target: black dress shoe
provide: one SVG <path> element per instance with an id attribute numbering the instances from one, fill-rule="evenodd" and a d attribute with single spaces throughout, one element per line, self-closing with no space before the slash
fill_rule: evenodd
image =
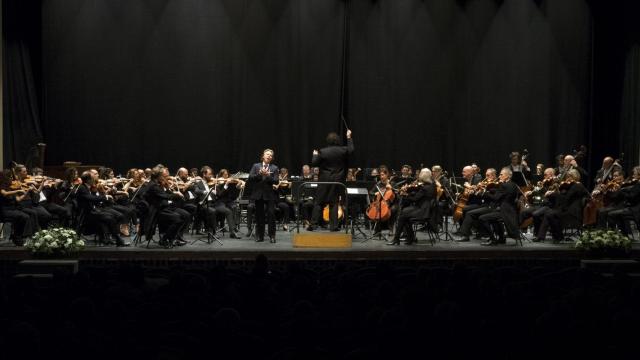
<path id="1" fill-rule="evenodd" d="M 117 242 L 116 245 L 118 247 L 128 247 L 132 244 L 128 243 L 127 243 L 123 241 L 119 241 L 121 242 Z"/>
<path id="2" fill-rule="evenodd" d="M 230 238 L 235 239 L 240 239 L 240 237 L 234 232 L 232 233 L 230 233 Z"/>
<path id="3" fill-rule="evenodd" d="M 412 245 L 416 243 L 416 238 L 414 237 L 408 237 L 405 243 L 405 245 Z"/>
<path id="4" fill-rule="evenodd" d="M 264 237 L 259 237 L 254 241 L 259 242 L 264 242 Z"/>
<path id="5" fill-rule="evenodd" d="M 454 241 L 458 242 L 469 242 L 470 240 L 468 236 L 465 236 L 463 237 Z"/>
<path id="6" fill-rule="evenodd" d="M 176 239 L 174 242 L 174 245 L 177 246 L 183 246 L 187 244 L 188 243 L 184 240 L 180 239 Z"/>
<path id="7" fill-rule="evenodd" d="M 172 247 L 171 246 L 170 242 L 166 239 L 161 239 L 158 243 L 161 247 L 168 248 Z"/>
<path id="8" fill-rule="evenodd" d="M 399 239 L 397 240 L 394 239 L 394 240 L 388 242 L 385 244 L 391 246 L 396 245 L 400 245 L 400 243 Z"/>
<path id="9" fill-rule="evenodd" d="M 271 237 L 271 236 L 269 237 L 270 243 L 276 243 L 276 241 L 275 237 Z"/>

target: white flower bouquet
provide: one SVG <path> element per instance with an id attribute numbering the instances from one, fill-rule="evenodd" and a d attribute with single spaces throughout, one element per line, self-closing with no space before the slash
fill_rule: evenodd
<path id="1" fill-rule="evenodd" d="M 25 244 L 25 247 L 34 253 L 50 255 L 66 255 L 78 252 L 85 248 L 85 243 L 77 234 L 74 230 L 59 227 L 41 230 L 34 234 L 32 238 Z"/>
<path id="2" fill-rule="evenodd" d="M 575 243 L 575 248 L 581 250 L 606 254 L 607 253 L 618 254 L 627 253 L 631 250 L 632 240 L 628 237 L 624 235 L 619 231 L 615 230 L 593 230 L 589 231 L 584 231 L 580 237 Z"/>

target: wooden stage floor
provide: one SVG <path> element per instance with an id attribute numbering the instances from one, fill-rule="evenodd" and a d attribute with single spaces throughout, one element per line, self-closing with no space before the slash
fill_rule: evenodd
<path id="1" fill-rule="evenodd" d="M 260 253 L 272 260 L 437 260 L 450 261 L 458 259 L 463 260 L 502 259 L 558 259 L 578 261 L 585 256 L 574 249 L 572 241 L 554 244 L 549 241 L 541 243 L 524 240 L 523 246 L 517 245 L 513 239 L 508 239 L 506 245 L 492 246 L 481 246 L 482 239 L 462 243 L 442 240 L 431 246 L 426 233 L 418 233 L 418 244 L 411 245 L 387 246 L 384 239 L 366 239 L 361 235 L 353 236 L 352 247 L 339 249 L 331 248 L 295 248 L 292 241 L 294 232 L 278 231 L 276 237 L 277 242 L 273 244 L 267 241 L 259 243 L 243 235 L 241 239 L 230 239 L 226 233 L 221 239 L 222 245 L 216 242 L 209 244 L 205 242 L 207 236 L 185 236 L 188 245 L 166 249 L 153 243 L 147 249 L 146 244 L 121 248 L 113 246 L 95 246 L 90 235 L 87 248 L 78 255 L 79 260 L 143 260 L 147 259 L 160 260 L 192 260 L 197 261 L 226 260 L 253 261 Z M 31 253 L 5 240 L 0 243 L 0 259 L 9 260 L 31 259 Z M 640 259 L 640 243 L 634 243 L 631 257 Z M 330 235 L 324 230 L 315 233 Z M 134 238 L 125 238 L 127 242 Z M 304 229 L 300 233 L 307 233 Z"/>

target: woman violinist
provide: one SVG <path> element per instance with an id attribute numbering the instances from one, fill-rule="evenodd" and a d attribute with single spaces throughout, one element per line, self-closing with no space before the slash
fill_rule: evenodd
<path id="1" fill-rule="evenodd" d="M 398 208 L 398 204 L 395 192 L 391 184 L 389 175 L 389 170 L 386 165 L 381 165 L 378 170 L 379 180 L 371 192 L 374 197 L 367 210 L 367 217 L 374 222 L 374 236 L 380 234 L 382 227 L 386 225 L 391 230 L 393 224 L 394 224 Z"/>
<path id="2" fill-rule="evenodd" d="M 410 219 L 415 218 L 429 218 L 430 214 L 432 201 L 436 198 L 436 186 L 432 180 L 432 172 L 427 168 L 423 168 L 420 172 L 416 182 L 408 185 L 404 185 L 400 190 L 400 196 L 402 196 L 404 205 L 400 212 L 398 219 L 397 227 L 392 241 L 387 243 L 387 245 L 399 245 L 401 233 L 405 233 L 407 237 L 405 245 L 411 245 L 416 241 Z"/>
<path id="3" fill-rule="evenodd" d="M 5 169 L 0 176 L 0 214 L 3 220 L 12 224 L 11 240 L 16 246 L 20 246 L 24 245 L 24 238 L 32 235 L 34 231 L 34 225 L 30 215 L 21 210 L 17 204 L 27 196 L 27 190 L 24 189 L 21 183 L 14 179 L 13 173 L 11 169 Z"/>

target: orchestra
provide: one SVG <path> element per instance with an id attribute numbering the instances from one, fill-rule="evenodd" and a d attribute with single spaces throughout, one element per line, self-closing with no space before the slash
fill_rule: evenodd
<path id="1" fill-rule="evenodd" d="M 212 167 L 204 165 L 198 171 L 180 166 L 172 177 L 167 167 L 129 168 L 125 177 L 115 176 L 113 169 L 106 167 L 84 171 L 81 176 L 74 167 L 67 168 L 61 179 L 47 177 L 40 168 L 31 168 L 31 176 L 25 165 L 15 164 L 3 171 L 0 181 L 0 205 L 2 221 L 11 224 L 10 239 L 19 247 L 37 231 L 52 226 L 71 227 L 85 233 L 95 233 L 99 243 L 127 246 L 125 239 L 139 233 L 153 237 L 148 220 L 154 219 L 160 230 L 160 245 L 166 247 L 185 245 L 184 235 L 190 233 L 196 235 L 215 234 L 222 229 L 229 238 L 239 240 L 241 225 L 247 225 L 247 237 L 252 234 L 255 214 L 255 241 L 262 242 L 268 236 L 271 243 L 276 241 L 276 216 L 281 220 L 280 230 L 288 231 L 292 220 L 310 232 L 320 227 L 335 231 L 349 226 L 340 207 L 345 198 L 334 185 L 322 186 L 323 181 L 369 184 L 369 200 L 364 208 L 357 207 L 347 212 L 349 219 L 369 225 L 373 239 L 386 227 L 393 237 L 387 244 L 398 245 L 403 238 L 408 246 L 416 241 L 412 219 L 426 217 L 432 223 L 423 225 L 422 229 L 442 229 L 444 222 L 451 222 L 455 242 L 469 242 L 473 234 L 487 246 L 504 244 L 507 238 L 518 239 L 533 233 L 531 242 L 545 241 L 549 232 L 554 243 L 564 241 L 566 227 L 616 229 L 628 236 L 632 236 L 632 224 L 640 222 L 640 166 L 634 167 L 626 179 L 621 160 L 606 156 L 593 179 L 579 163 L 584 155 L 574 151 L 573 155 L 559 155 L 556 169 L 537 162 L 533 172 L 527 164 L 528 150 L 510 153 L 510 162 L 497 171 L 491 167 L 486 170 L 484 179 L 479 176 L 480 168 L 475 162 L 464 166 L 460 177 L 449 176 L 442 166 L 420 167 L 415 179 L 412 166 L 405 163 L 397 174 L 382 164 L 359 180 L 360 168 L 346 168 L 345 156 L 354 151 L 350 130 L 347 147 L 340 145 L 335 134 L 330 134 L 328 147 L 313 153 L 312 163 L 301 166 L 300 176 L 291 176 L 286 168 L 273 165 L 274 150 L 264 149 L 259 163 L 253 164 L 249 172 L 232 175 L 227 169 L 220 170 L 216 176 Z M 294 190 L 296 183 L 316 181 L 320 184 L 316 191 L 304 193 L 298 198 Z M 591 191 L 587 190 L 585 179 L 594 181 Z M 249 200 L 241 206 L 241 198 Z"/>

